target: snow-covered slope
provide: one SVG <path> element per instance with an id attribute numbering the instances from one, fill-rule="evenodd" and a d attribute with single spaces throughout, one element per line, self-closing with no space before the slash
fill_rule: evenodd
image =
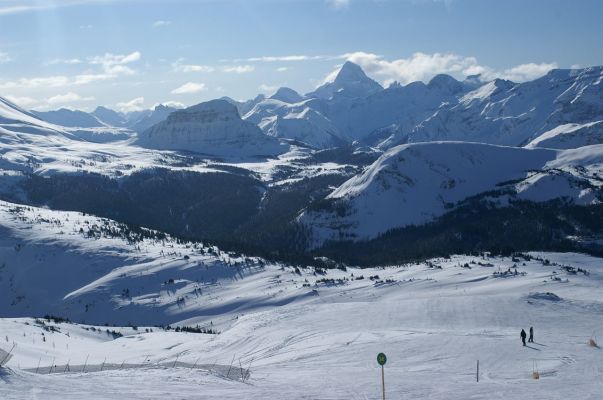
<path id="1" fill-rule="evenodd" d="M 517 192 L 519 198 L 536 201 L 542 201 L 564 196 L 579 204 L 592 204 L 600 201 L 603 185 L 596 175 L 603 170 L 603 146 L 591 146 L 588 151 L 589 157 L 575 158 L 578 154 L 588 154 L 585 150 L 568 153 L 545 149 L 529 149 L 460 142 L 432 142 L 398 146 L 389 150 L 363 173 L 347 181 L 327 197 L 331 205 L 325 209 L 307 211 L 298 219 L 312 229 L 314 245 L 319 245 L 328 240 L 357 239 L 370 239 L 395 228 L 426 223 L 450 210 L 455 204 L 471 196 L 508 186 Z M 589 182 L 594 188 L 586 189 L 574 181 Z M 559 174 L 560 170 L 567 173 Z"/>
<path id="2" fill-rule="evenodd" d="M 65 133 L 62 127 L 43 121 L 36 116 L 5 99 L 0 96 L 0 129 L 19 135 L 20 134 L 51 135 L 61 135 Z"/>
<path id="3" fill-rule="evenodd" d="M 241 119 L 235 106 L 224 100 L 214 100 L 171 113 L 166 120 L 152 127 L 140 135 L 136 143 L 141 146 L 151 148 L 189 151 L 212 155 L 234 157 L 261 156 L 271 156 L 286 152 L 286 146 L 282 145 L 275 139 L 267 136 L 253 123 Z"/>
<path id="4" fill-rule="evenodd" d="M 564 149 L 577 148 L 590 145 L 599 144 L 603 144 L 603 120 L 582 124 L 575 124 L 573 123 L 561 125 L 553 129 L 542 134 L 530 142 L 526 147 L 530 148 L 537 147 Z"/>
<path id="5" fill-rule="evenodd" d="M 264 133 L 272 137 L 295 140 L 317 148 L 329 148 L 346 143 L 350 140 L 338 130 L 329 119 L 316 109 L 315 100 L 308 100 L 293 104 L 273 98 L 269 98 L 258 103 L 244 118 L 258 125 Z"/>
<path id="6" fill-rule="evenodd" d="M 101 127 L 107 126 L 104 122 L 100 121 L 96 116 L 79 110 L 72 110 L 63 108 L 58 110 L 42 112 L 38 111 L 32 112 L 34 115 L 43 120 L 54 124 L 69 127 L 78 127 L 82 128 Z"/>
<path id="7" fill-rule="evenodd" d="M 385 268 L 330 270 L 324 276 L 309 268 L 265 268 L 264 280 L 245 275 L 228 280 L 218 280 L 209 293 L 199 295 L 208 302 L 223 303 L 222 292 L 241 296 L 239 305 L 249 298 L 277 292 L 277 296 L 299 294 L 297 300 L 264 309 L 225 310 L 223 322 L 208 315 L 182 324 L 209 326 L 212 318 L 220 335 L 168 332 L 156 327 L 127 328 L 77 325 L 25 318 L 0 318 L 3 348 L 16 344 L 7 370 L 0 372 L 0 397 L 7 400 L 35 397 L 52 400 L 91 399 L 158 399 L 173 398 L 268 399 L 368 399 L 381 397 L 381 369 L 375 359 L 379 352 L 386 353 L 385 385 L 387 398 L 427 398 L 437 400 L 492 399 L 597 399 L 603 395 L 600 379 L 600 349 L 588 345 L 589 338 L 601 338 L 601 295 L 603 276 L 600 259 L 577 254 L 534 253 L 514 258 L 456 256 L 416 264 Z M 522 347 L 518 332 L 533 325 L 535 342 Z M 476 360 L 480 361 L 479 384 L 476 380 Z M 105 330 L 121 332 L 124 336 L 116 338 Z M 533 370 L 539 371 L 540 380 L 531 379 Z M 242 383 L 241 370 L 251 371 Z"/>
<path id="8" fill-rule="evenodd" d="M 77 321 L 119 324 L 166 324 L 204 315 L 220 319 L 219 314 L 238 309 L 267 307 L 278 301 L 289 302 L 289 294 L 279 294 L 273 290 L 251 294 L 242 301 L 241 293 L 231 294 L 227 287 L 232 281 L 245 278 L 251 282 L 265 280 L 264 261 L 226 253 L 214 247 L 199 243 L 181 242 L 162 233 L 143 229 L 134 229 L 110 220 L 73 212 L 53 211 L 0 202 L 0 312 L 4 317 L 54 315 L 61 315 Z"/>

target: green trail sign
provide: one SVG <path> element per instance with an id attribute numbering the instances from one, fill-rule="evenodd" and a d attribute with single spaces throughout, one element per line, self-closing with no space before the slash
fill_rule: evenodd
<path id="1" fill-rule="evenodd" d="M 378 364 L 382 366 L 386 364 L 387 358 L 385 354 L 383 353 L 379 353 L 377 357 L 377 360 Z"/>

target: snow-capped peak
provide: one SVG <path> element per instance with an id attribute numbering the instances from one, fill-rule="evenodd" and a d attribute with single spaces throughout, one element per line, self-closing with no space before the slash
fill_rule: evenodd
<path id="1" fill-rule="evenodd" d="M 318 88 L 313 92 L 309 93 L 306 97 L 313 97 L 325 99 L 329 99 L 336 95 L 340 95 L 346 97 L 366 97 L 384 89 L 381 85 L 367 76 L 360 66 L 347 60 L 340 69 L 332 82 L 328 82 Z"/>

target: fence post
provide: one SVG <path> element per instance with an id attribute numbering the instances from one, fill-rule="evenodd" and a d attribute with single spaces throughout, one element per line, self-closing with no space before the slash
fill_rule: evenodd
<path id="1" fill-rule="evenodd" d="M 82 371 L 83 372 L 85 373 L 86 368 L 88 359 L 89 359 L 89 354 L 88 354 L 85 361 Z"/>
<path id="2" fill-rule="evenodd" d="M 36 373 L 37 374 L 39 370 L 39 367 L 41 362 L 41 358 L 40 356 L 39 360 L 36 370 L 35 374 Z"/>
<path id="3" fill-rule="evenodd" d="M 101 366 L 101 370 L 99 371 L 103 371 L 106 360 L 106 356 Z"/>
<path id="4" fill-rule="evenodd" d="M 476 377 L 476 381 L 479 382 L 479 360 L 477 360 L 477 364 Z"/>
<path id="5" fill-rule="evenodd" d="M 250 361 L 249 365 L 247 369 L 247 379 L 249 379 L 250 375 L 250 369 L 252 364 L 254 360 L 253 356 L 252 359 Z"/>
<path id="6" fill-rule="evenodd" d="M 227 380 L 229 378 L 229 374 L 231 370 L 232 364 L 234 361 L 236 354 L 234 354 L 232 359 L 228 370 L 227 377 L 226 376 Z"/>

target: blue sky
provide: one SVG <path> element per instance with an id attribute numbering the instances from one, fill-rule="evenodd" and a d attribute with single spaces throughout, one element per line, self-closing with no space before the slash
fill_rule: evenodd
<path id="1" fill-rule="evenodd" d="M 360 64 L 371 77 L 386 85 L 395 80 L 404 84 L 416 80 L 427 80 L 437 73 L 448 73 L 458 78 L 479 72 L 487 79 L 501 77 L 519 81 L 532 79 L 555 67 L 565 68 L 603 64 L 603 53 L 601 49 L 603 0 L 353 0 L 72 0 L 0 0 L 0 94 L 27 108 L 52 109 L 66 106 L 88 110 L 104 105 L 125 111 L 151 107 L 158 103 L 172 102 L 187 105 L 226 95 L 240 100 L 271 92 L 279 86 L 289 86 L 301 92 L 308 92 L 325 80 L 346 58 Z"/>

